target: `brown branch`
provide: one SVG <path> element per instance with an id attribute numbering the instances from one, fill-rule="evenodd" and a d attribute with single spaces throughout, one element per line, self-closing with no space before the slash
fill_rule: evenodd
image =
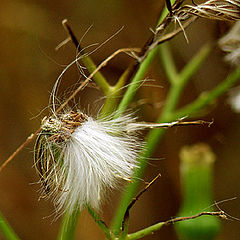
<path id="1" fill-rule="evenodd" d="M 67 19 L 64 19 L 62 22 L 62 24 L 65 30 L 68 34 L 70 36 L 71 40 L 75 46 L 78 52 L 80 52 L 81 48 L 79 41 L 78 42 L 77 38 L 73 32 L 71 28 L 68 24 Z"/>
<path id="2" fill-rule="evenodd" d="M 29 144 L 40 131 L 41 130 L 40 127 L 37 131 L 28 136 L 26 140 L 11 154 L 8 158 L 0 167 L 0 172 L 4 169 L 7 164 L 14 159 L 14 158 L 23 148 Z"/>
<path id="3" fill-rule="evenodd" d="M 124 215 L 123 221 L 122 224 L 122 231 L 124 231 L 129 218 L 129 212 L 130 210 L 139 198 L 152 186 L 152 184 L 156 182 L 156 180 L 160 178 L 161 176 L 161 174 L 158 174 L 152 181 L 145 186 L 145 188 L 140 191 L 135 198 L 134 197 L 128 206 Z"/>
<path id="4" fill-rule="evenodd" d="M 177 222 L 189 220 L 197 218 L 204 215 L 215 216 L 221 217 L 220 218 L 225 220 L 228 219 L 227 216 L 224 211 L 220 210 L 222 211 L 214 212 L 202 212 L 198 214 L 191 216 L 183 217 L 179 217 L 168 220 L 163 223 L 163 225 L 167 225 L 176 223 Z"/>
<path id="5" fill-rule="evenodd" d="M 210 122 L 202 120 L 190 121 L 183 121 L 183 119 L 181 119 L 176 121 L 167 123 L 153 123 L 143 122 L 129 123 L 126 128 L 126 131 L 129 132 L 139 130 L 147 129 L 162 128 L 169 128 L 179 126 L 186 126 L 203 125 L 208 125 L 209 128 L 213 123 L 213 121 Z"/>

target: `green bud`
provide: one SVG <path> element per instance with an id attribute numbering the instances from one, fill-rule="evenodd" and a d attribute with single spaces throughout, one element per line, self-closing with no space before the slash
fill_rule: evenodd
<path id="1" fill-rule="evenodd" d="M 213 165 L 216 157 L 208 145 L 204 144 L 198 144 L 196 145 L 183 147 L 180 153 L 180 159 L 181 161 L 180 166 L 182 187 L 183 199 L 182 205 L 178 214 L 179 217 L 191 216 L 199 213 L 205 211 L 213 211 L 213 207 L 209 207 L 213 204 L 212 192 L 213 172 Z M 211 240 L 215 238 L 220 229 L 220 223 L 218 218 L 214 216 L 202 216 L 198 218 L 180 222 L 175 224 L 175 228 L 180 240 Z"/>

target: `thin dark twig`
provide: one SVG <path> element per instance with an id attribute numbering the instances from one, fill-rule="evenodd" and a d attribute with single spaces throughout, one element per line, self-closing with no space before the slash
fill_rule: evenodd
<path id="1" fill-rule="evenodd" d="M 217 216 L 225 220 L 228 219 L 227 216 L 224 211 L 220 210 L 222 211 L 212 212 L 202 212 L 198 214 L 191 216 L 183 217 L 179 217 L 168 220 L 163 223 L 163 225 L 167 225 L 176 223 L 176 222 L 189 220 L 197 218 L 204 215 Z"/>
<path id="2" fill-rule="evenodd" d="M 41 130 L 40 127 L 39 129 L 27 137 L 27 139 L 12 153 L 8 158 L 0 167 L 0 172 L 4 169 L 7 164 L 14 159 L 14 158 L 24 147 L 28 145 Z"/>
<path id="3" fill-rule="evenodd" d="M 128 221 L 129 217 L 129 212 L 130 210 L 139 198 L 151 187 L 154 182 L 161 177 L 161 174 L 158 174 L 152 181 L 145 186 L 145 188 L 140 191 L 135 198 L 134 197 L 128 206 L 124 215 L 123 221 L 122 224 L 122 231 L 124 231 L 125 225 L 127 224 L 124 224 Z"/>
<path id="4" fill-rule="evenodd" d="M 64 19 L 62 22 L 62 24 L 65 30 L 69 35 L 71 39 L 77 50 L 78 51 L 80 52 L 81 51 L 81 47 L 80 44 L 72 30 L 67 21 L 67 19 Z"/>
<path id="5" fill-rule="evenodd" d="M 170 0 L 166 0 L 166 5 L 168 10 L 170 14 L 171 17 L 172 15 L 172 8 L 171 1 Z"/>

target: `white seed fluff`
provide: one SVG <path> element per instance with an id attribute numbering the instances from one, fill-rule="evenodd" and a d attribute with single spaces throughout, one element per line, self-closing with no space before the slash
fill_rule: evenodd
<path id="1" fill-rule="evenodd" d="M 77 208 L 81 209 L 84 205 L 88 204 L 95 209 L 99 209 L 101 202 L 106 196 L 106 192 L 111 189 L 118 187 L 120 179 L 130 180 L 134 170 L 137 166 L 136 159 L 140 148 L 140 144 L 136 136 L 136 131 L 131 130 L 131 132 L 127 132 L 127 125 L 136 121 L 130 116 L 125 116 L 110 120 L 95 120 L 89 117 L 68 136 L 61 148 L 61 152 L 58 156 L 61 160 L 51 154 L 50 155 L 56 159 L 50 163 L 58 166 L 51 166 L 49 173 L 55 176 L 47 176 L 46 179 L 51 179 L 51 187 L 50 194 L 54 195 L 54 202 L 59 213 L 67 211 L 71 213 Z M 45 121 L 45 126 L 49 125 L 49 121 Z"/>
<path id="2" fill-rule="evenodd" d="M 226 35 L 225 35 L 219 40 L 219 44 L 222 50 L 226 52 L 228 54 L 224 57 L 226 61 L 231 63 L 232 65 L 239 66 L 240 62 L 240 21 L 237 21 Z"/>

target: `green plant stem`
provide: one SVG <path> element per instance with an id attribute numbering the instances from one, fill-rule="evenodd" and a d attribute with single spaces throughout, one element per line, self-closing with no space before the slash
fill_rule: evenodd
<path id="1" fill-rule="evenodd" d="M 97 71 L 93 77 L 93 78 L 96 83 L 100 88 L 104 94 L 105 95 L 109 94 L 110 88 L 111 87 L 110 85 L 105 78 L 101 73 L 99 70 L 98 73 Z M 95 64 L 89 56 L 82 55 L 84 56 L 81 59 L 84 65 L 87 69 L 90 74 L 95 70 L 96 70 L 96 66 Z"/>
<path id="2" fill-rule="evenodd" d="M 3 234 L 5 236 L 6 240 L 20 240 L 20 239 L 16 234 L 7 221 L 1 213 L 0 214 L 0 230 Z"/>
<path id="3" fill-rule="evenodd" d="M 111 232 L 106 225 L 101 219 L 97 213 L 88 205 L 86 205 L 86 207 L 89 213 L 93 218 L 95 222 L 96 222 L 107 238 L 107 239 L 112 240 L 114 240 L 115 239 Z"/>
<path id="4" fill-rule="evenodd" d="M 66 213 L 65 214 L 63 218 L 61 228 L 58 236 L 58 240 L 73 240 L 74 238 L 75 230 L 77 225 L 80 212 L 77 208 L 72 214 Z"/>
<path id="5" fill-rule="evenodd" d="M 133 240 L 143 238 L 143 237 L 151 234 L 155 232 L 156 231 L 157 231 L 163 226 L 164 226 L 165 223 L 164 222 L 160 222 L 151 226 L 136 232 L 128 235 L 126 238 L 126 240 Z"/>
<path id="6" fill-rule="evenodd" d="M 90 59 L 89 54 L 84 53 L 84 50 L 82 49 L 80 44 L 78 40 L 73 31 L 69 25 L 67 19 L 64 19 L 62 22 L 64 28 L 68 34 L 71 39 L 72 42 L 75 46 L 77 51 L 81 57 L 77 59 L 80 60 L 80 58 L 82 62 L 87 69 L 90 74 L 94 72 L 96 69 L 97 68 L 95 64 L 91 58 Z M 102 90 L 105 95 L 109 92 L 109 88 L 110 86 L 107 81 L 101 73 L 100 71 L 97 71 L 93 77 L 94 80 Z"/>
<path id="7" fill-rule="evenodd" d="M 114 112 L 115 112 L 119 103 L 123 88 L 129 78 L 132 74 L 133 68 L 134 70 L 134 65 L 132 65 L 126 69 L 119 79 L 115 86 L 111 87 L 110 87 L 108 95 L 106 96 L 106 100 L 102 109 L 99 117 L 102 118 L 112 114 Z"/>
<path id="8" fill-rule="evenodd" d="M 240 67 L 239 67 L 233 71 L 226 79 L 211 91 L 202 93 L 195 101 L 182 108 L 171 114 L 170 118 L 174 116 L 178 118 L 180 117 L 189 115 L 194 113 L 212 103 L 215 99 L 221 95 L 228 89 L 234 85 L 240 78 Z"/>
<path id="9" fill-rule="evenodd" d="M 146 138 L 146 144 L 144 150 L 140 153 L 138 161 L 140 166 L 136 170 L 133 177 L 133 183 L 127 185 L 123 195 L 120 202 L 119 207 L 116 212 L 114 219 L 113 218 L 112 228 L 115 234 L 119 233 L 123 217 L 126 210 L 131 200 L 134 196 L 140 180 L 142 176 L 147 164 L 147 159 L 151 156 L 155 149 L 159 141 L 165 132 L 165 129 L 154 129 L 149 132 Z M 201 64 L 207 55 L 205 51 L 200 51 L 187 65 L 188 72 L 182 73 L 184 70 L 179 74 L 178 79 L 175 83 L 171 85 L 163 111 L 157 122 L 161 123 L 162 122 L 167 122 L 172 121 L 177 119 L 172 114 L 174 111 L 176 106 L 179 101 L 180 96 L 187 82 L 190 78 L 197 70 L 201 65 Z M 202 59 L 198 61 L 194 60 L 200 55 Z M 197 65 L 199 67 L 193 66 L 190 65 Z"/>
<path id="10" fill-rule="evenodd" d="M 178 80 L 178 75 L 176 67 L 171 53 L 169 49 L 169 43 L 165 43 L 159 46 L 159 55 L 165 70 L 167 76 L 169 81 L 173 84 Z"/>
<path id="11" fill-rule="evenodd" d="M 166 6 L 166 4 L 163 9 L 160 17 L 158 21 L 157 26 L 159 26 L 167 16 L 168 14 L 168 10 Z M 177 0 L 171 0 L 171 4 L 173 5 L 176 1 Z"/>
<path id="12" fill-rule="evenodd" d="M 117 117 L 123 113 L 125 111 L 129 104 L 132 100 L 138 88 L 142 82 L 148 69 L 152 62 L 157 52 L 157 48 L 156 48 L 154 49 L 153 49 L 142 63 L 139 68 L 137 72 L 131 82 L 118 107 L 115 117 Z"/>

